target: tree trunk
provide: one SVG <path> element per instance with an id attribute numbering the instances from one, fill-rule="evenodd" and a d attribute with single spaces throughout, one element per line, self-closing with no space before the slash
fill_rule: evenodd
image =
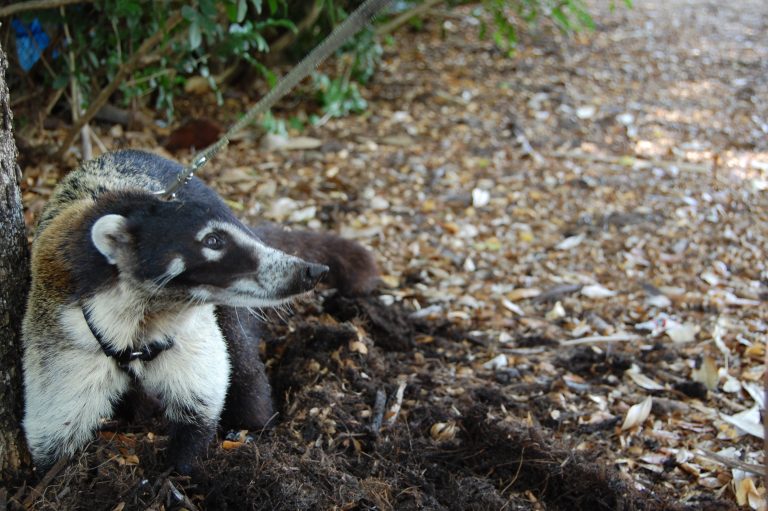
<path id="1" fill-rule="evenodd" d="M 29 462 L 21 428 L 22 405 L 21 340 L 20 335 L 21 325 L 29 284 L 29 257 L 26 233 L 23 217 L 19 184 L 21 177 L 16 162 L 17 153 L 12 130 L 13 117 L 10 108 L 9 92 L 5 80 L 7 58 L 0 47 L 0 349 L 0 476 L 4 482 L 18 477 L 20 468 Z"/>

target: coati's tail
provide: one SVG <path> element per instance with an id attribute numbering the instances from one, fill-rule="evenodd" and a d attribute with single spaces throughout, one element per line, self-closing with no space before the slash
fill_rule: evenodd
<path id="1" fill-rule="evenodd" d="M 289 231 L 276 224 L 265 224 L 250 229 L 266 244 L 307 261 L 326 265 L 331 269 L 323 282 L 327 287 L 336 288 L 342 295 L 353 296 L 369 294 L 380 285 L 380 275 L 373 256 L 371 252 L 358 243 L 333 234 L 304 231 Z"/>

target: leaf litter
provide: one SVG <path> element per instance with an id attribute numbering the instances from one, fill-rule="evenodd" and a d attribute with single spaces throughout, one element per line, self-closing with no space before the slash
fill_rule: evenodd
<path id="1" fill-rule="evenodd" d="M 247 221 L 277 220 L 296 228 L 329 229 L 358 240 L 374 249 L 386 284 L 377 296 L 356 300 L 325 294 L 298 306 L 294 316 L 270 324 L 264 351 L 280 415 L 274 430 L 223 435 L 192 480 L 163 473 L 164 429 L 152 421 L 138 426 L 106 425 L 126 434 L 105 434 L 34 496 L 23 485 L 16 494 L 36 509 L 75 508 L 89 500 L 104 509 L 586 509 L 765 509 L 765 485 L 756 468 L 765 466 L 760 418 L 765 371 L 768 145 L 767 6 L 758 0 L 722 5 L 703 0 L 649 1 L 626 10 L 596 6 L 597 31 L 564 38 L 545 25 L 522 38 L 516 55 L 509 59 L 478 37 L 468 12 L 428 20 L 422 32 L 397 34 L 410 41 L 385 48 L 383 66 L 364 92 L 370 110 L 361 117 L 328 120 L 323 126 L 262 143 L 246 136 L 210 165 L 204 176 Z M 27 221 L 32 224 L 56 179 L 57 169 L 47 162 L 26 162 L 24 191 Z M 140 132 L 93 127 L 107 147 L 161 148 L 162 130 L 150 127 Z M 223 111 L 197 98 L 179 109 L 226 125 L 248 101 L 229 97 Z M 61 138 L 64 130 L 41 137 Z"/>

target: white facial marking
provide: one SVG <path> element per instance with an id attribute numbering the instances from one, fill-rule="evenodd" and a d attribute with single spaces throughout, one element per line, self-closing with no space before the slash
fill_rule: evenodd
<path id="1" fill-rule="evenodd" d="M 212 295 L 210 291 L 203 286 L 191 289 L 191 294 L 193 298 L 203 303 L 207 302 L 211 299 Z"/>
<path id="2" fill-rule="evenodd" d="M 128 238 L 125 232 L 126 218 L 120 215 L 113 214 L 109 214 L 98 219 L 94 224 L 91 230 L 91 238 L 94 245 L 100 253 L 104 255 L 108 262 L 113 265 L 116 264 L 116 255 L 120 244 L 127 242 Z"/>
<path id="3" fill-rule="evenodd" d="M 251 248 L 255 250 L 262 248 L 267 248 L 264 244 L 260 243 L 253 235 L 243 230 L 234 224 L 215 220 L 212 220 L 203 228 L 199 231 L 195 237 L 196 240 L 201 242 L 207 235 L 213 232 L 219 231 L 227 233 L 238 246 L 245 248 Z"/>
<path id="4" fill-rule="evenodd" d="M 169 276 L 171 278 L 175 277 L 183 273 L 186 268 L 184 261 L 181 257 L 175 257 L 169 264 L 166 270 L 165 276 Z"/>
<path id="5" fill-rule="evenodd" d="M 200 243 L 207 235 L 215 230 L 215 225 L 213 224 L 217 224 L 220 222 L 211 221 L 203 228 L 196 234 L 195 239 Z"/>
<path id="6" fill-rule="evenodd" d="M 184 260 L 180 257 L 174 257 L 168 265 L 166 271 L 158 277 L 153 280 L 158 290 L 166 286 L 168 282 L 185 271 L 186 267 Z"/>
<path id="7" fill-rule="evenodd" d="M 203 247 L 202 252 L 203 256 L 209 261 L 218 261 L 223 257 L 225 252 L 222 250 L 215 250 L 208 248 Z"/>

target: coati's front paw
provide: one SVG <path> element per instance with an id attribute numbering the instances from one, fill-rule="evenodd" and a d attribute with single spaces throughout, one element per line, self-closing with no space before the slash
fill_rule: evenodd
<path id="1" fill-rule="evenodd" d="M 193 464 L 191 460 L 177 460 L 170 464 L 170 465 L 174 470 L 177 474 L 184 476 L 188 476 L 192 475 L 193 469 Z"/>
<path id="2" fill-rule="evenodd" d="M 168 465 L 181 475 L 191 475 L 196 465 L 199 456 L 204 454 L 209 443 L 213 437 L 215 426 L 205 425 L 194 423 L 171 423 L 171 435 L 170 442 L 167 449 L 167 461 Z"/>

